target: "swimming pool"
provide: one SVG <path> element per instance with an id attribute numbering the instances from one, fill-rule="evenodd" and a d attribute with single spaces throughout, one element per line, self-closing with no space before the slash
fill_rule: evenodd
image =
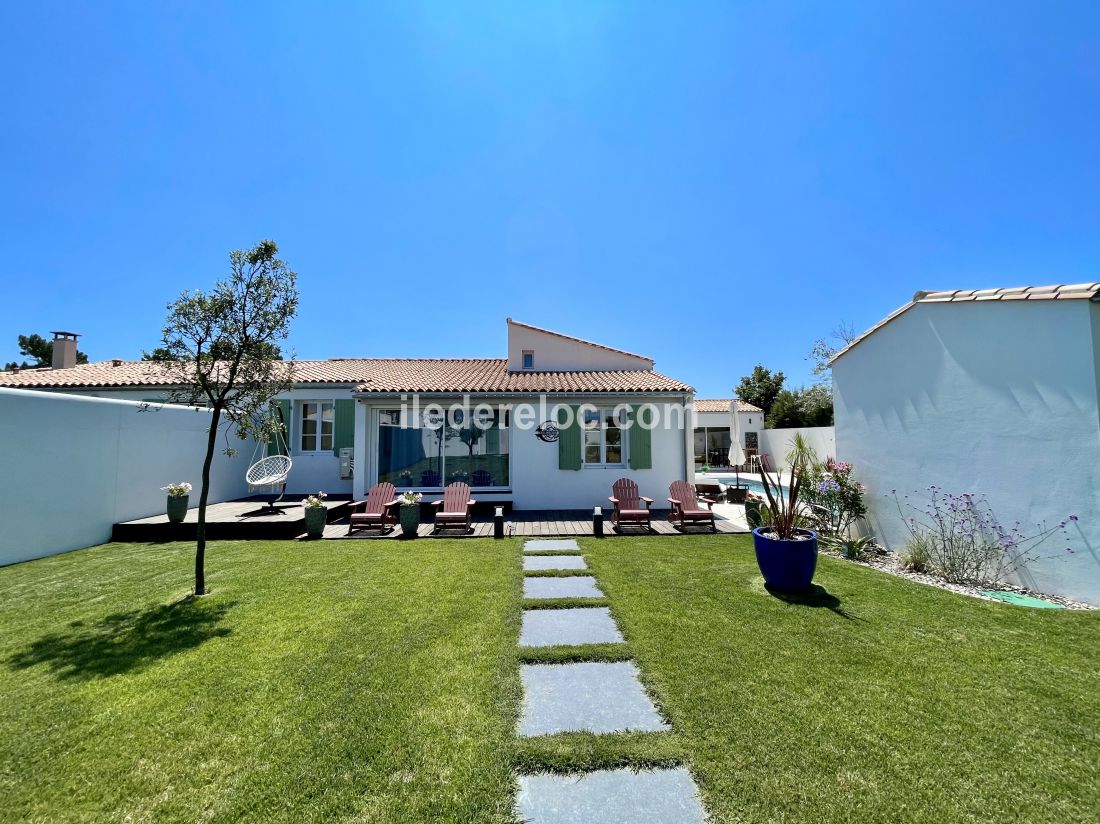
<path id="1" fill-rule="evenodd" d="M 762 496 L 764 495 L 764 488 L 762 483 L 759 478 L 746 474 L 741 474 L 739 478 L 740 486 L 746 487 L 752 492 Z M 708 479 L 723 485 L 732 485 L 738 480 L 735 475 L 724 476 L 708 476 Z M 784 486 L 784 492 L 786 491 Z"/>

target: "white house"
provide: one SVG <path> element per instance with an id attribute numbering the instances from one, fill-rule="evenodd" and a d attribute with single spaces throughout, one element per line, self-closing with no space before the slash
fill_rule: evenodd
<path id="1" fill-rule="evenodd" d="M 613 482 L 621 476 L 633 477 L 644 495 L 664 502 L 671 481 L 692 478 L 691 386 L 654 371 L 652 359 L 507 319 L 507 358 L 376 359 L 364 358 L 297 362 L 294 389 L 278 397 L 293 465 L 286 489 L 295 494 L 318 490 L 362 496 L 377 481 L 391 481 L 400 488 L 438 495 L 446 483 L 459 479 L 471 484 L 479 501 L 506 503 L 517 509 L 586 509 L 606 502 Z M 64 361 L 56 368 L 0 373 L 0 385 L 156 402 L 169 397 L 163 370 L 157 363 L 114 360 L 84 365 Z"/>
<path id="2" fill-rule="evenodd" d="M 731 445 L 732 417 L 738 415 L 746 455 L 760 454 L 760 433 L 764 428 L 764 413 L 759 407 L 741 400 L 728 399 L 694 399 L 693 452 L 695 469 L 705 465 L 720 467 L 728 466 L 728 453 Z"/>
<path id="3" fill-rule="evenodd" d="M 890 492 L 895 489 L 920 506 L 931 484 L 951 493 L 984 494 L 1002 524 L 1020 521 L 1025 531 L 1058 524 L 1072 514 L 1079 517 L 1036 550 L 1042 557 L 1025 569 L 1020 582 L 1036 589 L 1100 604 L 1100 308 L 1100 284 L 921 293 L 841 351 L 832 359 L 837 456 L 855 464 L 857 476 L 869 486 L 870 529 L 890 549 L 902 550 L 908 534 Z"/>

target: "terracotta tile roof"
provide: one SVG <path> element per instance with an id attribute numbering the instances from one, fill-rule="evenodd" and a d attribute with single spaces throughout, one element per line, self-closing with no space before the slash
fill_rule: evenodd
<path id="1" fill-rule="evenodd" d="M 723 412 L 728 412 L 731 399 L 697 399 L 694 400 L 694 408 L 696 412 L 706 413 Z M 738 411 L 743 412 L 763 412 L 760 408 L 752 404 L 736 399 Z"/>
<path id="2" fill-rule="evenodd" d="M 651 368 L 654 363 L 653 359 L 646 356 L 611 347 L 601 344 L 517 321 L 509 317 L 505 319 L 507 324 L 524 328 L 594 347 L 619 354 L 640 359 L 648 362 Z"/>
<path id="3" fill-rule="evenodd" d="M 898 308 L 841 349 L 830 360 L 831 364 L 858 344 L 899 316 L 919 303 L 967 303 L 987 301 L 1038 301 L 1074 299 L 1100 301 L 1100 282 L 1088 283 L 966 290 L 918 291 L 910 302 Z"/>
<path id="4" fill-rule="evenodd" d="M 426 392 L 540 393 L 545 392 L 692 392 L 692 387 L 651 370 L 537 372 L 508 372 L 506 359 L 349 359 L 297 361 L 295 383 L 300 384 L 345 384 L 363 393 Z M 105 361 L 64 369 L 41 369 L 0 372 L 0 386 L 31 388 L 100 388 L 163 387 L 169 385 L 163 364 L 144 361 Z"/>

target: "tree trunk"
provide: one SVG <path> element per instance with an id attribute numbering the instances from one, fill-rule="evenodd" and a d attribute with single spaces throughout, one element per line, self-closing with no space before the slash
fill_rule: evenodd
<path id="1" fill-rule="evenodd" d="M 207 448 L 202 470 L 201 483 L 196 533 L 197 539 L 195 562 L 195 580 L 194 595 L 199 596 L 206 594 L 204 565 L 206 541 L 206 511 L 209 493 L 210 471 L 215 450 L 221 410 L 216 405 L 213 411 L 208 434 Z"/>

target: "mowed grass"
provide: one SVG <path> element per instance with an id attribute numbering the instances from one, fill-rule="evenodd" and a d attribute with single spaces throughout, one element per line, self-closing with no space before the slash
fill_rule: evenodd
<path id="1" fill-rule="evenodd" d="M 513 791 L 511 751 L 521 694 L 516 661 L 521 579 L 518 541 L 421 541 L 413 542 L 217 542 L 208 549 L 209 597 L 187 600 L 193 545 L 110 545 L 0 569 L 0 817 L 13 821 L 226 821 L 249 820 L 388 822 L 510 820 Z"/>
<path id="2" fill-rule="evenodd" d="M 609 603 L 628 644 L 519 650 L 521 541 L 461 540 L 215 543 L 209 552 L 210 597 L 188 600 L 191 545 L 109 545 L 0 570 L 0 820 L 510 822 L 515 771 L 689 765 L 714 822 L 1092 821 L 1100 801 L 1100 614 L 1020 609 L 961 597 L 823 557 L 812 598 L 782 601 L 764 590 L 747 536 L 581 539 L 583 551 Z M 618 659 L 630 653 L 674 732 L 602 736 L 580 733 L 516 740 L 520 663 Z M 567 600 L 538 602 L 544 609 L 578 604 Z"/>
<path id="3" fill-rule="evenodd" d="M 958 596 L 834 559 L 821 558 L 812 597 L 787 603 L 764 590 L 749 536 L 583 541 L 585 554 L 635 655 L 645 682 L 673 725 L 714 822 L 1081 822 L 1098 820 L 1100 808 L 1100 614 L 1019 608 Z M 632 745 L 632 758 L 661 760 L 670 742 Z M 614 762 L 616 753 L 602 752 L 601 759 Z"/>

